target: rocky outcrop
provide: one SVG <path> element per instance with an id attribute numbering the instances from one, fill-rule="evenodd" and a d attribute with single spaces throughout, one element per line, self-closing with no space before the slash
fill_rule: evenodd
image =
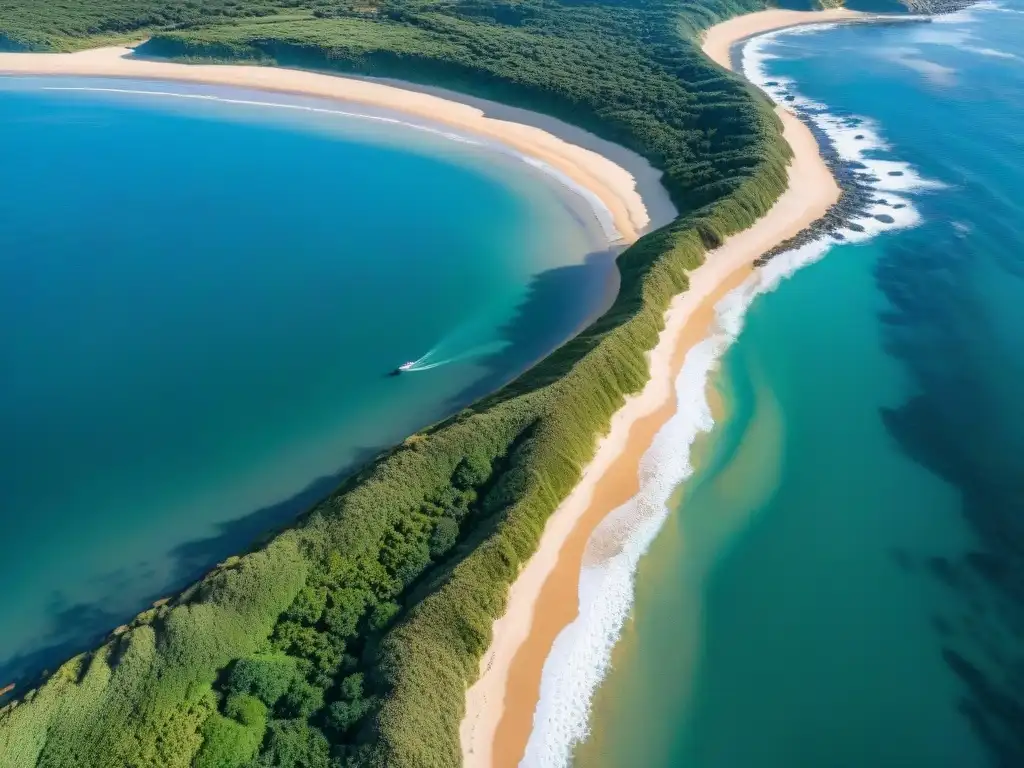
<path id="1" fill-rule="evenodd" d="M 964 9 L 975 4 L 975 0 L 902 0 L 908 9 L 914 13 L 931 14 L 937 14 L 948 13 Z"/>

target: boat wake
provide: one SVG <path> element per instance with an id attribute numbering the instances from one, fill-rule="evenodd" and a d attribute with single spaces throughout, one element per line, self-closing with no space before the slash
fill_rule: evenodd
<path id="1" fill-rule="evenodd" d="M 422 372 L 459 362 L 464 362 L 471 359 L 499 353 L 508 347 L 508 342 L 501 340 L 497 340 L 479 345 L 458 353 L 446 355 L 443 347 L 439 344 L 409 365 L 400 367 L 403 372 L 407 373 Z"/>

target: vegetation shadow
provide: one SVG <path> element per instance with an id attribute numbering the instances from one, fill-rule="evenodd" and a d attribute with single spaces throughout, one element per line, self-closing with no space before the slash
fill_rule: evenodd
<path id="1" fill-rule="evenodd" d="M 525 372 L 592 323 L 612 305 L 618 292 L 619 274 L 615 260 L 617 250 L 590 253 L 581 264 L 553 268 L 537 275 L 527 288 L 527 296 L 517 309 L 513 318 L 500 329 L 498 337 L 504 344 L 501 350 L 475 361 L 484 371 L 480 377 L 449 400 L 449 411 L 456 411 L 496 391 Z"/>
<path id="2" fill-rule="evenodd" d="M 214 535 L 176 545 L 164 555 L 170 562 L 170 579 L 160 578 L 152 567 L 145 564 L 116 570 L 95 579 L 92 586 L 99 597 L 91 601 L 71 603 L 60 592 L 53 595 L 47 608 L 47 631 L 35 641 L 35 648 L 0 660 L 0 688 L 16 682 L 17 688 L 12 695 L 44 677 L 69 658 L 99 645 L 118 626 L 128 622 L 159 599 L 179 592 L 229 556 L 241 554 L 258 547 L 312 509 L 335 490 L 352 474 L 371 462 L 386 449 L 382 448 L 355 448 L 350 458 L 338 472 L 315 479 L 299 492 L 280 502 L 263 507 L 234 520 L 218 524 Z M 158 582 L 161 588 L 126 601 L 122 596 L 133 584 Z"/>

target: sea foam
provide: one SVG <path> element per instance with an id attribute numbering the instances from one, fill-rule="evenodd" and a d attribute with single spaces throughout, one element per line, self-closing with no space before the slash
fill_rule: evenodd
<path id="1" fill-rule="evenodd" d="M 698 436 L 713 429 L 714 422 L 707 396 L 708 381 L 724 353 L 740 334 L 747 311 L 757 296 L 774 290 L 796 271 L 824 257 L 839 239 L 848 243 L 862 242 L 886 231 L 918 225 L 921 217 L 905 193 L 942 186 L 920 176 L 909 164 L 891 159 L 878 159 L 876 155 L 888 149 L 878 126 L 863 118 L 831 114 L 826 106 L 798 94 L 792 81 L 769 76 L 766 65 L 773 57 L 766 49 L 782 35 L 812 34 L 835 25 L 824 25 L 779 31 L 750 40 L 743 49 L 743 73 L 777 102 L 784 103 L 812 122 L 836 158 L 843 164 L 858 164 L 857 184 L 874 192 L 876 200 L 836 232 L 773 257 L 716 304 L 712 333 L 688 352 L 674 387 L 678 410 L 658 433 L 640 464 L 640 493 L 611 513 L 595 530 L 585 555 L 579 586 L 579 616 L 558 635 L 543 669 L 540 697 L 534 716 L 533 729 L 521 765 L 530 768 L 562 768 L 570 763 L 573 747 L 588 737 L 591 699 L 610 667 L 611 654 L 633 604 L 636 567 L 670 514 L 669 501 L 675 489 L 692 474 L 691 447 Z"/>
<path id="2" fill-rule="evenodd" d="M 933 18 L 933 23 L 944 24 L 960 24 L 976 21 L 977 14 L 995 12 L 1019 15 L 1024 14 L 1024 10 L 1007 7 L 1001 3 L 990 0 L 983 0 L 958 11 L 938 15 Z"/>
<path id="3" fill-rule="evenodd" d="M 338 109 L 291 103 L 226 97 L 208 93 L 191 93 L 145 89 L 135 89 L 91 86 L 44 86 L 41 90 L 50 91 L 109 93 L 142 96 L 183 99 L 246 106 L 320 114 L 394 125 L 436 135 L 449 140 L 472 145 L 482 145 L 484 142 L 453 132 L 443 130 L 423 124 L 386 116 Z"/>

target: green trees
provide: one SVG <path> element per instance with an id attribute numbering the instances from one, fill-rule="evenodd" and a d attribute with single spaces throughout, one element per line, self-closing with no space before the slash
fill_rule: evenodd
<path id="1" fill-rule="evenodd" d="M 302 677 L 296 676 L 293 680 L 278 706 L 278 711 L 286 718 L 307 719 L 324 706 L 324 689 L 312 684 Z"/>
<path id="2" fill-rule="evenodd" d="M 331 592 L 328 606 L 324 615 L 324 623 L 330 633 L 342 639 L 355 635 L 360 620 L 366 612 L 372 597 L 368 591 L 347 587 L 342 587 Z"/>
<path id="3" fill-rule="evenodd" d="M 36 765 L 51 768 L 120 765 L 190 768 L 207 736 L 219 745 L 236 744 L 240 754 L 258 738 L 240 733 L 240 727 L 255 735 L 255 724 L 211 722 L 217 707 L 211 686 L 219 672 L 236 660 L 252 655 L 306 581 L 307 565 L 298 548 L 295 531 L 281 535 L 262 550 L 224 564 L 168 604 L 142 615 L 124 632 L 95 651 L 70 660 L 41 687 L 0 711 L 0 767 L 19 768 Z"/>
<path id="4" fill-rule="evenodd" d="M 204 722 L 202 731 L 203 741 L 195 761 L 195 768 L 242 768 L 250 763 L 256 755 L 263 740 L 267 722 L 267 706 L 257 698 L 246 695 L 235 695 L 229 699 L 225 708 L 225 716 L 214 713 Z"/>
<path id="5" fill-rule="evenodd" d="M 457 540 L 459 532 L 459 527 L 457 522 L 453 518 L 447 517 L 443 517 L 438 520 L 430 538 L 429 553 L 431 557 L 436 559 L 444 556 L 455 544 Z"/>
<path id="6" fill-rule="evenodd" d="M 283 654 L 267 654 L 239 659 L 234 664 L 230 673 L 227 689 L 237 695 L 250 695 L 255 697 L 267 707 L 274 707 L 278 701 L 290 687 L 297 674 L 295 659 Z"/>
<path id="7" fill-rule="evenodd" d="M 373 709 L 374 701 L 365 695 L 364 686 L 364 675 L 360 673 L 353 673 L 342 680 L 339 689 L 339 700 L 331 704 L 327 714 L 326 721 L 328 725 L 334 732 L 336 741 L 351 741 L 353 734 L 349 733 L 354 726 Z"/>
<path id="8" fill-rule="evenodd" d="M 260 768 L 331 768 L 330 745 L 323 733 L 317 728 L 308 724 L 305 720 L 277 720 L 270 724 L 263 752 L 254 764 Z"/>

